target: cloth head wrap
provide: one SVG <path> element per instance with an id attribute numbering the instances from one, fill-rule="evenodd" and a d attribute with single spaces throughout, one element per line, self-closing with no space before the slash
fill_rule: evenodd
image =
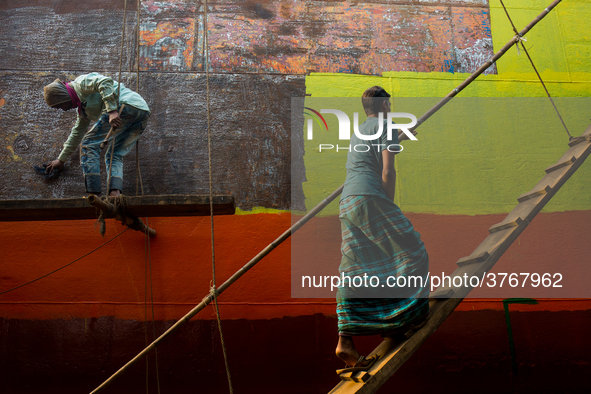
<path id="1" fill-rule="evenodd" d="M 77 108 L 79 115 L 86 116 L 83 106 L 84 107 L 74 89 L 68 83 L 64 83 L 58 79 L 44 87 L 44 97 L 47 104 L 52 107 L 64 103 L 71 102 L 73 108 Z"/>
<path id="2" fill-rule="evenodd" d="M 47 104 L 52 107 L 60 104 L 72 101 L 69 93 L 64 83 L 57 79 L 50 84 L 44 87 L 44 98 Z"/>

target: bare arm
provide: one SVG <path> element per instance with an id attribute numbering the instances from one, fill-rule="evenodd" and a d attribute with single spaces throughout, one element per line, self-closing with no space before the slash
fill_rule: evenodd
<path id="1" fill-rule="evenodd" d="M 382 186 L 384 189 L 388 198 L 393 201 L 395 193 L 396 172 L 394 166 L 395 156 L 395 152 L 390 152 L 386 149 L 381 152 L 383 161 L 382 180 Z"/>

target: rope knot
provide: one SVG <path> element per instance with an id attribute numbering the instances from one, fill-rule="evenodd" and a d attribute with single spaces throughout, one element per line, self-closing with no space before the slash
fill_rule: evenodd
<path id="1" fill-rule="evenodd" d="M 210 284 L 210 290 L 209 294 L 211 295 L 213 299 L 217 299 L 218 295 L 219 297 L 219 292 L 217 290 L 216 286 Z"/>
<path id="2" fill-rule="evenodd" d="M 100 234 L 104 237 L 106 229 L 105 217 L 110 217 L 115 216 L 118 211 L 122 214 L 122 225 L 126 225 L 125 218 L 125 207 L 127 204 L 126 197 L 122 195 L 118 197 L 108 196 L 104 196 L 100 199 L 111 204 L 111 208 L 107 212 L 97 209 L 99 215 L 96 223 L 95 224 L 95 229 L 98 225 Z"/>
<path id="3" fill-rule="evenodd" d="M 518 55 L 522 54 L 521 53 L 519 48 L 519 44 L 521 41 L 521 45 L 524 45 L 523 42 L 527 42 L 527 38 L 523 36 L 521 36 L 518 32 L 515 37 L 515 43 L 517 50 Z"/>

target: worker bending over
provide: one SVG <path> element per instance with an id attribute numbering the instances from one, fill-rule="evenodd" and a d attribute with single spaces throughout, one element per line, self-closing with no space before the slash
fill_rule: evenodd
<path id="1" fill-rule="evenodd" d="M 115 136 L 109 136 L 110 145 L 105 156 L 106 169 L 109 173 L 107 189 L 110 196 L 120 196 L 123 183 L 123 166 L 122 159 L 133 147 L 145 129 L 150 115 L 150 111 L 145 101 L 140 95 L 121 84 L 118 97 L 118 83 L 96 72 L 80 76 L 73 81 L 65 83 L 58 79 L 44 87 L 44 99 L 50 107 L 66 111 L 77 108 L 77 120 L 58 158 L 48 163 L 46 169 L 47 173 L 63 169 L 65 163 L 80 143 L 81 145 L 80 161 L 85 181 L 86 193 L 101 194 L 100 159 L 101 143 L 113 127 Z M 96 122 L 87 133 L 88 127 L 91 121 Z M 111 154 L 113 140 L 114 138 L 114 148 Z"/>

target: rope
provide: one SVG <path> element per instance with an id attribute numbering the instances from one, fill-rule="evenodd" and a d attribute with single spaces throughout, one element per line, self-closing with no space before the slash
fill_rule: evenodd
<path id="1" fill-rule="evenodd" d="M 140 85 L 139 86 L 140 74 L 140 20 L 141 4 L 141 0 L 137 0 L 137 23 L 136 46 L 136 92 L 139 93 L 139 89 Z"/>
<path id="2" fill-rule="evenodd" d="M 145 305 L 144 324 L 145 342 L 147 347 L 149 342 L 147 328 L 147 314 L 148 276 L 149 271 L 150 295 L 150 299 L 152 319 L 152 324 L 153 338 L 156 339 L 155 319 L 152 272 L 152 266 L 150 240 L 147 230 L 149 227 L 148 217 L 146 217 L 145 248 Z M 136 92 L 139 93 L 140 85 L 140 26 L 141 0 L 137 0 L 137 20 L 136 43 Z M 139 161 L 139 139 L 136 143 L 136 172 L 136 196 L 140 190 L 143 197 L 144 195 L 144 190 Z M 157 388 L 158 394 L 161 392 L 159 374 L 157 349 L 155 349 L 155 361 Z M 148 355 L 146 355 L 146 393 L 149 393 L 149 362 Z M 121 60 L 120 58 L 120 77 L 121 75 Z M 125 33 L 125 26 L 123 30 Z"/>
<path id="3" fill-rule="evenodd" d="M 93 253 L 112 241 L 118 237 L 126 231 L 127 231 L 127 227 L 125 229 L 110 239 L 91 251 L 69 263 L 46 274 L 42 276 L 30 281 L 10 289 L 2 292 L 0 292 L 0 295 L 2 295 L 20 288 L 33 283 L 46 277 L 71 265 Z"/>
<path id="4" fill-rule="evenodd" d="M 138 0 L 137 5 L 137 26 L 136 49 L 136 91 L 139 95 L 140 68 L 140 18 L 141 4 L 141 0 Z M 138 179 L 141 186 L 141 191 L 142 197 L 144 194 L 143 185 L 141 181 L 141 174 L 139 162 L 139 138 L 136 142 L 136 190 L 135 194 L 138 195 Z"/>
<path id="5" fill-rule="evenodd" d="M 122 70 L 123 51 L 125 44 L 126 21 L 127 5 L 127 0 L 124 0 L 124 9 L 123 24 L 122 29 L 120 50 L 119 65 L 118 85 L 117 90 L 117 99 L 119 102 Z M 110 193 L 111 180 L 112 170 L 112 162 L 115 142 L 117 134 L 118 133 L 114 132 L 113 139 L 111 146 L 111 154 L 109 166 L 109 170 L 107 180 L 107 193 Z M 116 109 L 119 111 L 119 108 Z"/>
<path id="6" fill-rule="evenodd" d="M 113 136 L 113 139 L 111 145 L 110 159 L 109 166 L 109 171 L 107 181 L 107 193 L 109 194 L 111 190 L 110 187 L 111 185 L 112 167 L 114 152 L 114 148 L 116 140 L 117 135 L 116 132 Z"/>
<path id="7" fill-rule="evenodd" d="M 154 298 L 153 293 L 152 264 L 151 257 L 150 238 L 147 231 L 145 233 L 145 248 L 147 245 L 147 253 L 145 253 L 146 259 L 146 277 L 148 274 L 148 266 L 149 268 L 150 295 L 151 303 L 152 325 L 153 336 L 154 340 L 157 338 L 155 324 Z M 161 394 L 160 385 L 157 348 L 154 349 L 155 360 L 156 376 L 157 386 L 157 390 L 158 394 Z M 145 317 L 144 324 L 147 320 L 147 277 L 146 279 L 146 289 L 145 296 L 146 300 L 145 305 Z M 148 355 L 146 355 L 146 382 L 148 382 Z M 145 326 L 146 344 L 148 340 L 147 335 L 146 323 Z M 146 228 L 150 227 L 149 226 L 148 218 L 146 216 Z M 146 391 L 148 391 L 148 386 L 146 386 Z"/>
<path id="8" fill-rule="evenodd" d="M 516 47 L 520 55 L 519 48 L 520 43 L 528 59 L 534 70 L 544 89 L 558 116 L 570 140 L 574 139 L 573 138 L 568 129 L 561 115 L 550 94 L 545 84 L 534 63 L 528 51 L 523 43 L 524 41 L 527 42 L 527 39 L 520 34 L 517 30 L 511 18 L 505 5 L 502 0 L 499 0 L 506 14 L 516 36 Z"/>
<path id="9" fill-rule="evenodd" d="M 147 247 L 147 240 L 145 236 L 144 244 L 145 266 L 145 274 L 144 281 L 145 285 L 144 292 L 145 297 L 144 298 L 144 326 L 145 346 L 149 345 L 148 333 L 147 324 L 147 313 L 148 315 L 147 308 L 148 302 L 147 298 L 148 290 L 148 270 Z M 147 353 L 145 357 L 146 363 L 146 394 L 150 393 L 149 392 L 149 356 Z M 136 183 L 137 186 L 137 180 Z M 136 193 L 137 196 L 137 190 Z"/>
<path id="10" fill-rule="evenodd" d="M 210 105 L 209 70 L 209 54 L 208 31 L 208 2 L 205 0 L 204 5 L 204 15 L 203 30 L 204 38 L 203 45 L 205 49 L 205 59 L 204 64 L 206 72 L 206 93 L 207 115 L 208 158 L 209 188 L 210 212 L 211 234 L 212 270 L 212 285 L 209 292 L 212 296 L 220 337 L 224 359 L 230 394 L 233 394 L 233 388 L 224 338 L 222 329 L 222 325 L 217 298 L 218 293 L 216 287 L 215 253 L 214 234 L 213 194 L 212 187 L 212 171 L 211 148 Z"/>
<path id="11" fill-rule="evenodd" d="M 125 43 L 126 22 L 127 4 L 127 0 L 125 0 L 124 3 L 124 12 L 123 23 L 121 41 L 119 65 L 118 88 L 117 93 L 118 100 L 120 96 L 120 83 L 121 81 L 122 67 L 123 51 Z"/>
<path id="12" fill-rule="evenodd" d="M 105 218 L 113 215 L 117 212 L 121 213 L 121 225 L 127 225 L 125 217 L 125 208 L 127 204 L 127 199 L 123 194 L 117 197 L 113 196 L 104 196 L 100 199 L 107 202 L 113 205 L 113 208 L 107 212 L 102 210 L 96 209 L 100 212 L 96 223 L 95 224 L 95 229 L 98 224 L 100 234 L 104 237 L 106 229 L 106 225 Z M 127 227 L 133 227 L 133 224 Z"/>

